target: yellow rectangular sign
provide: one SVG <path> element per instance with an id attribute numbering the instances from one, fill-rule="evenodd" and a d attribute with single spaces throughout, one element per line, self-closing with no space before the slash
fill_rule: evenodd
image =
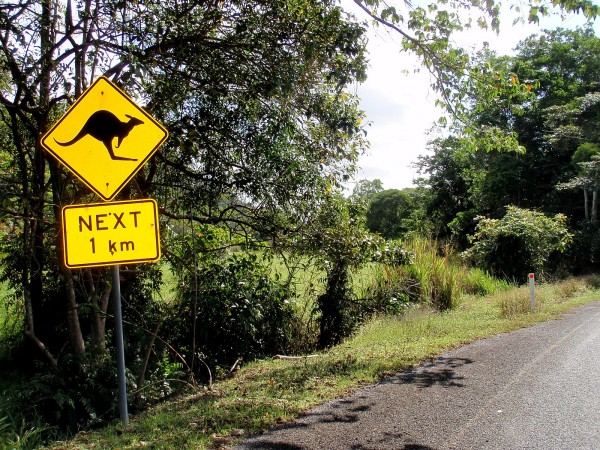
<path id="1" fill-rule="evenodd" d="M 62 210 L 63 251 L 65 265 L 70 268 L 77 268 L 139 263 L 157 261 L 160 257 L 160 243 L 157 201 L 150 199 L 144 199 L 106 203 L 86 204 L 65 206 Z"/>

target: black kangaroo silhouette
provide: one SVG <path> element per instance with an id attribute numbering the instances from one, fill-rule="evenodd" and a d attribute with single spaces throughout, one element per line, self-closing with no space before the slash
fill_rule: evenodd
<path id="1" fill-rule="evenodd" d="M 143 121 L 135 117 L 125 114 L 125 116 L 129 118 L 129 122 L 122 122 L 111 112 L 104 110 L 100 110 L 93 113 L 88 119 L 78 134 L 71 140 L 67 142 L 58 142 L 55 138 L 56 143 L 62 146 L 69 146 L 77 142 L 85 136 L 89 135 L 100 141 L 104 144 L 113 160 L 118 160 L 137 161 L 137 159 L 123 157 L 115 155 L 112 147 L 112 142 L 115 137 L 119 137 L 116 147 L 118 149 L 122 141 L 129 134 L 133 127 L 144 123 Z"/>

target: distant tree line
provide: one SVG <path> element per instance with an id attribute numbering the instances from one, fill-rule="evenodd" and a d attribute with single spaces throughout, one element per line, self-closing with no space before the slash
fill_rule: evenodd
<path id="1" fill-rule="evenodd" d="M 470 112 L 454 125 L 457 130 L 448 137 L 435 139 L 430 142 L 430 154 L 421 156 L 415 164 L 422 177 L 417 182 L 418 187 L 404 190 L 384 190 L 379 181 L 360 181 L 353 194 L 368 201 L 367 227 L 389 238 L 401 238 L 412 232 L 425 233 L 438 239 L 450 241 L 462 252 L 474 244 L 481 249 L 481 239 L 491 239 L 487 233 L 502 220 L 518 221 L 509 237 L 494 241 L 495 252 L 487 262 L 477 257 L 477 262 L 498 275 L 523 280 L 523 270 L 543 270 L 576 274 L 597 270 L 600 259 L 598 215 L 599 157 L 600 141 L 600 41 L 590 26 L 574 30 L 556 29 L 531 36 L 519 44 L 513 57 L 497 55 L 485 49 L 479 54 L 481 70 L 497 84 L 498 96 L 490 100 L 488 88 L 470 93 Z M 534 213 L 557 219 L 571 237 L 555 247 L 563 254 L 545 254 L 544 265 L 530 263 L 517 264 L 516 254 L 528 246 L 536 233 L 543 239 L 554 240 L 547 229 L 537 227 Z M 493 130 L 499 133 L 494 137 L 478 135 L 478 130 Z M 518 226 L 524 229 L 531 225 L 531 235 L 517 231 Z M 474 256 L 478 251 L 470 250 L 467 254 Z"/>

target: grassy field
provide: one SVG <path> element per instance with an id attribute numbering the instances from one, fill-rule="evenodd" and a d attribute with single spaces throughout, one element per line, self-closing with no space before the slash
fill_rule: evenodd
<path id="1" fill-rule="evenodd" d="M 293 360 L 273 359 L 254 362 L 245 366 L 232 378 L 215 383 L 211 389 L 203 388 L 171 402 L 163 404 L 132 419 L 128 428 L 114 425 L 89 433 L 81 433 L 72 441 L 56 442 L 50 449 L 126 449 L 144 447 L 157 449 L 218 447 L 228 445 L 245 436 L 261 432 L 276 425 L 292 420 L 305 410 L 407 368 L 444 351 L 474 340 L 556 318 L 562 313 L 574 307 L 600 298 L 596 279 L 571 279 L 558 284 L 541 286 L 537 289 L 538 305 L 536 314 L 528 312 L 529 296 L 527 289 L 514 288 L 492 296 L 468 296 L 462 298 L 458 307 L 442 313 L 420 306 L 408 308 L 402 316 L 374 318 L 359 329 L 355 335 L 340 345 L 313 357 Z"/>

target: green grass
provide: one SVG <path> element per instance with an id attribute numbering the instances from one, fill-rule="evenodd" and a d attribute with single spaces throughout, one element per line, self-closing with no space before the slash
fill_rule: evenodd
<path id="1" fill-rule="evenodd" d="M 14 297 L 11 290 L 8 288 L 7 283 L 0 283 L 0 360 L 8 356 L 7 352 L 16 339 L 20 339 L 22 322 L 19 319 L 23 317 L 21 311 L 22 305 Z"/>
<path id="2" fill-rule="evenodd" d="M 0 416 L 0 448 L 10 450 L 31 450 L 39 448 L 43 442 L 43 435 L 47 430 L 47 428 L 42 426 L 32 426 L 30 427 L 23 424 L 14 424 L 9 421 L 7 417 Z"/>
<path id="3" fill-rule="evenodd" d="M 5 301 L 6 298 L 10 295 L 10 291 L 6 282 L 0 282 L 0 305 L 4 305 Z M 6 308 L 0 307 L 0 323 L 2 323 L 6 317 L 7 313 Z M 1 326 L 0 330 L 2 330 Z"/>
<path id="4" fill-rule="evenodd" d="M 455 309 L 440 313 L 422 306 L 409 308 L 403 316 L 375 318 L 360 328 L 354 336 L 338 346 L 313 358 L 294 360 L 267 360 L 250 363 L 241 369 L 234 378 L 216 383 L 212 390 L 201 390 L 172 402 L 163 404 L 131 420 L 130 426 L 126 429 L 116 425 L 86 434 L 67 442 L 57 442 L 52 448 L 59 449 L 127 449 L 147 446 L 156 449 L 187 448 L 202 448 L 232 443 L 239 435 L 259 433 L 277 424 L 291 420 L 303 411 L 330 399 L 344 395 L 360 386 L 378 381 L 381 377 L 398 372 L 449 349 L 474 340 L 532 325 L 540 321 L 556 318 L 562 312 L 598 298 L 600 292 L 594 289 L 595 283 L 589 279 L 581 279 L 555 285 L 540 286 L 540 303 L 537 313 L 521 312 L 505 314 L 503 303 L 513 298 L 513 289 L 488 297 L 466 296 Z"/>

